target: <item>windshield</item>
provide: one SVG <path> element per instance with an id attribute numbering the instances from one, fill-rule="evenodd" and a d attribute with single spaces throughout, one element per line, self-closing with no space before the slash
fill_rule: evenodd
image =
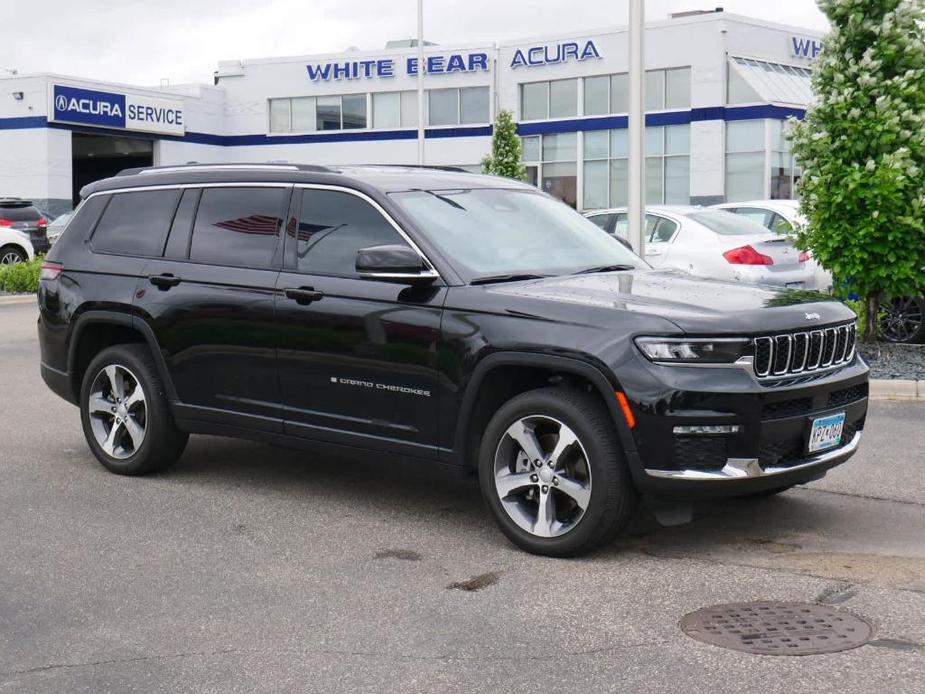
<path id="1" fill-rule="evenodd" d="M 470 189 L 464 190 L 414 191 L 390 194 L 417 223 L 423 232 L 469 279 L 504 274 L 562 275 L 594 267 L 617 265 L 647 266 L 644 262 L 607 233 L 566 205 L 543 194 L 526 190 L 496 189 Z"/>
<path id="2" fill-rule="evenodd" d="M 763 225 L 736 214 L 720 210 L 704 210 L 691 213 L 687 216 L 721 235 L 743 235 L 770 234 L 769 230 Z"/>

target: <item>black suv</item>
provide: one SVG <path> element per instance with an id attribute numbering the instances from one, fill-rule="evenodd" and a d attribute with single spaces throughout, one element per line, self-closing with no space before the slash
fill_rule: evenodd
<path id="1" fill-rule="evenodd" d="M 18 198 L 0 198 L 0 227 L 9 227 L 27 234 L 35 252 L 46 253 L 50 245 L 47 238 L 47 220 L 41 212 L 33 205 L 31 201 Z M 23 256 L 20 261 L 27 260 Z"/>
<path id="2" fill-rule="evenodd" d="M 609 540 L 624 525 L 640 495 L 660 510 L 695 499 L 773 493 L 820 477 L 856 452 L 867 412 L 867 368 L 855 350 L 855 315 L 843 305 L 811 292 L 727 284 L 654 269 L 569 207 L 525 184 L 467 173 L 411 167 L 199 166 L 130 170 L 83 189 L 83 202 L 44 264 L 39 292 L 42 375 L 54 392 L 80 407 L 85 439 L 100 462 L 114 473 L 135 475 L 163 468 L 180 457 L 190 433 L 218 434 L 284 444 L 372 453 L 385 464 L 391 455 L 476 469 L 485 500 L 504 533 L 524 550 L 558 556 L 579 554 Z"/>

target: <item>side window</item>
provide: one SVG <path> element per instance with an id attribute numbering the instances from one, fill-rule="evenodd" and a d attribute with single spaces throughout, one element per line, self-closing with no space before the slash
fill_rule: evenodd
<path id="1" fill-rule="evenodd" d="M 645 236 L 648 242 L 652 242 L 660 218 L 646 213 L 645 218 Z"/>
<path id="2" fill-rule="evenodd" d="M 628 233 L 629 229 L 628 224 L 628 215 L 625 213 L 617 213 L 614 231 L 615 235 L 623 239 L 629 239 Z"/>
<path id="3" fill-rule="evenodd" d="M 286 188 L 266 187 L 203 188 L 195 221 L 190 248 L 190 260 L 212 264 L 265 268 L 271 265 L 278 239 L 283 204 L 288 192 Z"/>
<path id="4" fill-rule="evenodd" d="M 735 210 L 735 214 L 742 216 L 755 222 L 769 229 L 772 229 L 772 219 L 775 213 L 758 208 L 740 207 Z"/>
<path id="5" fill-rule="evenodd" d="M 613 216 L 610 214 L 600 214 L 594 215 L 588 217 L 589 221 L 593 222 L 597 226 L 606 231 L 610 220 Z"/>
<path id="6" fill-rule="evenodd" d="M 60 257 L 65 248 L 69 250 L 71 245 L 83 242 L 96 225 L 109 200 L 109 196 L 103 195 L 96 195 L 87 199 L 79 206 L 67 225 L 67 233 L 62 235 L 55 245 L 55 256 Z"/>
<path id="7" fill-rule="evenodd" d="M 786 234 L 793 231 L 793 225 L 786 219 L 780 215 L 775 213 L 773 219 L 771 230 L 778 234 Z"/>
<path id="8" fill-rule="evenodd" d="M 180 195 L 180 190 L 155 190 L 113 194 L 96 228 L 91 240 L 91 247 L 96 252 L 153 257 L 161 257 L 166 238 Z"/>
<path id="9" fill-rule="evenodd" d="M 673 237 L 677 230 L 678 226 L 675 222 L 666 218 L 659 218 L 658 222 L 650 239 L 651 242 L 656 243 L 662 243 L 669 242 Z"/>
<path id="10" fill-rule="evenodd" d="M 300 272 L 351 277 L 358 277 L 355 267 L 357 251 L 371 246 L 400 244 L 407 245 L 404 239 L 374 207 L 364 200 L 352 194 L 334 191 L 305 189 L 302 193 L 301 208 L 297 234 L 296 253 L 297 268 Z"/>
<path id="11" fill-rule="evenodd" d="M 183 193 L 172 223 L 164 252 L 164 257 L 169 259 L 184 260 L 188 257 L 189 243 L 192 226 L 201 191 L 197 189 L 186 189 Z"/>

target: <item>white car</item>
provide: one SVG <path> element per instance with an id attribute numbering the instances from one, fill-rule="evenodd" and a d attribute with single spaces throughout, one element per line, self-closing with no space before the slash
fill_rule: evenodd
<path id="1" fill-rule="evenodd" d="M 68 222 L 74 213 L 73 211 L 60 215 L 47 225 L 47 237 L 50 247 L 58 240 L 65 229 Z"/>
<path id="2" fill-rule="evenodd" d="M 28 233 L 3 224 L 4 220 L 0 220 L 0 265 L 10 265 L 33 259 L 34 255 L 34 250 Z"/>
<path id="3" fill-rule="evenodd" d="M 649 206 L 646 211 L 646 235 L 645 258 L 654 267 L 676 268 L 698 276 L 756 284 L 768 284 L 803 289 L 818 289 L 814 263 L 808 263 L 809 255 L 796 250 L 787 237 L 770 231 L 756 222 L 734 216 L 724 211 L 699 207 L 698 206 Z M 625 207 L 586 213 L 588 218 L 607 232 L 624 239 L 628 238 L 628 217 Z"/>
<path id="4" fill-rule="evenodd" d="M 806 225 L 806 220 L 799 210 L 799 201 L 790 199 L 777 199 L 775 200 L 756 200 L 740 202 L 718 204 L 711 207 L 730 212 L 761 224 L 771 231 L 781 234 L 788 234 Z M 814 258 L 807 261 L 812 264 L 815 270 L 817 287 L 821 289 L 830 289 L 832 285 L 832 276 Z"/>

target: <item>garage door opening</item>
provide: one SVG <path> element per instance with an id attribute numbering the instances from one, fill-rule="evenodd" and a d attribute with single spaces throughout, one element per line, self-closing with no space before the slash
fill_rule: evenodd
<path id="1" fill-rule="evenodd" d="M 151 166 L 153 162 L 153 140 L 72 133 L 72 174 L 73 188 L 72 195 L 75 205 L 79 198 L 79 192 L 82 187 L 97 180 L 112 176 L 125 168 Z"/>

